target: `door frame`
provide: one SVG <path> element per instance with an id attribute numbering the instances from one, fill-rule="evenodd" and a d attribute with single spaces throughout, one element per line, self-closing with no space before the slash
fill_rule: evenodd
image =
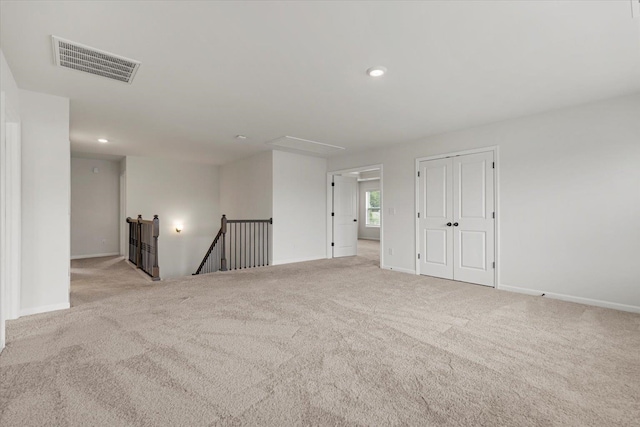
<path id="1" fill-rule="evenodd" d="M 420 162 L 424 161 L 435 160 L 466 155 L 489 152 L 493 153 L 495 165 L 494 174 L 494 210 L 496 214 L 494 226 L 494 256 L 495 260 L 494 279 L 494 288 L 499 289 L 500 268 L 501 270 L 499 237 L 500 235 L 500 219 L 499 176 L 500 169 L 499 164 L 499 146 L 489 146 L 486 147 L 446 153 L 430 156 L 416 158 L 415 163 L 414 181 L 415 185 L 415 256 L 414 260 L 416 275 L 420 275 L 420 264 L 417 257 L 420 249 L 420 235 L 418 214 L 419 208 L 419 182 L 418 173 L 420 166 Z"/>
<path id="2" fill-rule="evenodd" d="M 380 169 L 380 210 L 381 214 L 380 219 L 380 263 L 379 267 L 383 269 L 384 261 L 384 246 L 383 242 L 384 236 L 384 195 L 383 164 L 375 164 L 327 172 L 327 200 L 326 209 L 327 213 L 326 238 L 326 259 L 333 259 L 333 252 L 331 247 L 333 232 L 333 223 L 331 213 L 332 213 L 333 195 L 332 186 L 331 186 L 333 175 L 355 172 L 359 172 L 372 169 Z M 358 205 L 358 213 L 360 208 Z"/>
<path id="3" fill-rule="evenodd" d="M 21 120 L 18 111 L 8 101 L 5 92 L 0 92 L 0 155 L 0 352 L 4 348 L 6 339 L 5 330 L 5 320 L 17 319 L 20 315 L 21 269 L 21 128 Z"/>

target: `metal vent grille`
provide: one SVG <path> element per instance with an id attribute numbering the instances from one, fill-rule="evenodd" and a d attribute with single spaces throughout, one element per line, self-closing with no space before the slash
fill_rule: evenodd
<path id="1" fill-rule="evenodd" d="M 54 55 L 56 65 L 118 81 L 131 84 L 136 73 L 141 64 L 140 62 L 83 45 L 54 36 L 52 36 Z"/>

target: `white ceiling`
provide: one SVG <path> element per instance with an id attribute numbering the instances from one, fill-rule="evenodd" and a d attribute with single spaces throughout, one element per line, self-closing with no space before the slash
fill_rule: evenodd
<path id="1" fill-rule="evenodd" d="M 640 18 L 632 19 L 630 1 L 398 2 L 174 2 L 131 1 L 10 2 L 2 0 L 0 43 L 20 88 L 70 97 L 72 151 L 120 155 L 152 155 L 221 164 L 269 148 L 264 142 L 286 135 L 347 147 L 348 152 L 374 146 L 404 142 L 439 133 L 623 94 L 640 91 Z M 143 62 L 132 86 L 53 66 L 51 34 Z M 389 73 L 379 80 L 368 77 L 364 70 L 375 65 L 387 66 Z M 107 137 L 111 143 L 98 144 L 98 137 Z M 236 133 L 248 136 L 246 140 L 234 140 Z"/>

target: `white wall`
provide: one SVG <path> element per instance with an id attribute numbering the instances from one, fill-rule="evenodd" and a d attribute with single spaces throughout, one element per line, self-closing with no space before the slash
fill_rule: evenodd
<path id="1" fill-rule="evenodd" d="M 638 221 L 640 209 L 640 94 L 580 106 L 432 137 L 419 142 L 366 151 L 329 159 L 327 168 L 331 171 L 378 163 L 384 164 L 384 221 L 385 267 L 415 272 L 415 158 L 495 145 L 499 146 L 499 193 L 498 222 L 500 230 L 499 288 L 538 294 L 630 310 L 640 310 L 640 227 Z M 395 215 L 388 214 L 391 207 L 397 211 Z M 388 248 L 394 248 L 394 255 L 388 255 Z"/>
<path id="2" fill-rule="evenodd" d="M 120 163 L 116 161 L 71 157 L 71 258 L 79 258 L 119 254 L 119 207 L 120 203 L 119 196 Z M 94 168 L 98 168 L 98 173 L 94 173 Z"/>
<path id="3" fill-rule="evenodd" d="M 158 214 L 160 219 L 159 254 L 160 275 L 162 279 L 189 275 L 194 273 L 218 230 L 220 223 L 218 166 L 183 162 L 171 160 L 141 157 L 126 157 L 126 208 L 127 216 L 134 218 L 141 213 L 145 219 L 152 219 L 154 214 Z M 182 223 L 184 227 L 180 234 L 175 231 L 175 223 Z"/>
<path id="4" fill-rule="evenodd" d="M 267 219 L 272 217 L 273 213 L 273 153 L 269 151 L 236 162 L 220 166 L 220 199 L 221 213 L 226 214 L 228 219 Z"/>
<path id="5" fill-rule="evenodd" d="M 69 99 L 60 97 L 20 90 L 20 114 L 22 125 L 22 260 L 21 315 L 69 307 L 70 209 L 70 153 L 69 130 Z"/>
<path id="6" fill-rule="evenodd" d="M 360 181 L 358 184 L 359 197 L 358 204 L 358 239 L 380 240 L 380 227 L 366 227 L 366 191 L 376 190 L 380 190 L 380 179 L 367 181 Z"/>
<path id="7" fill-rule="evenodd" d="M 19 89 L 16 83 L 11 70 L 1 49 L 0 50 L 0 91 L 4 93 L 6 101 L 17 113 L 20 105 L 19 100 L 20 96 L 19 93 Z"/>
<path id="8" fill-rule="evenodd" d="M 281 264 L 322 258 L 326 258 L 326 159 L 319 158 L 273 150 L 273 264 Z"/>

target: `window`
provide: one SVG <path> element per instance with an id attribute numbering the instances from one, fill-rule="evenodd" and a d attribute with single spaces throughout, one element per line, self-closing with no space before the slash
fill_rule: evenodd
<path id="1" fill-rule="evenodd" d="M 380 227 L 380 190 L 370 190 L 366 192 L 366 227 Z"/>

